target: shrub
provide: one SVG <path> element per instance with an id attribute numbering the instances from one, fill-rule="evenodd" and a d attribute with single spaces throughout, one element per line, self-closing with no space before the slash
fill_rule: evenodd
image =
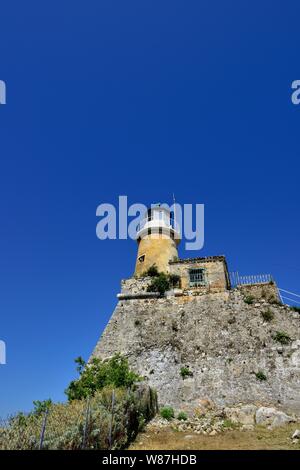
<path id="1" fill-rule="evenodd" d="M 136 319 L 134 323 L 135 326 L 139 326 L 140 324 L 140 320 Z"/>
<path id="2" fill-rule="evenodd" d="M 187 414 L 185 412 L 181 411 L 181 413 L 180 411 L 177 417 L 178 420 L 181 420 L 186 421 L 187 419 Z"/>
<path id="3" fill-rule="evenodd" d="M 180 284 L 180 279 L 181 279 L 179 275 L 174 274 L 170 274 L 169 276 L 169 280 L 172 287 L 178 287 Z"/>
<path id="4" fill-rule="evenodd" d="M 78 450 L 83 448 L 99 450 L 122 449 L 128 445 L 141 429 L 144 423 L 153 417 L 157 410 L 157 404 L 155 391 L 147 387 L 135 391 L 108 387 L 96 392 L 94 396 L 88 400 L 76 400 L 63 404 L 52 404 L 48 414 L 42 449 L 53 449 Z M 32 450 L 39 448 L 40 436 L 44 421 L 44 413 L 38 414 L 34 412 L 27 414 L 19 414 L 11 418 L 4 426 L 0 427 L 0 449 L 15 450 L 21 449 Z M 112 414 L 112 396 L 114 396 L 114 408 Z"/>
<path id="5" fill-rule="evenodd" d="M 52 405 L 53 404 L 51 399 L 47 399 L 49 400 L 40 401 L 40 400 L 33 401 L 34 409 L 34 413 L 37 415 L 44 413 L 50 409 Z"/>
<path id="6" fill-rule="evenodd" d="M 272 321 L 274 317 L 274 313 L 269 309 L 265 310 L 267 311 L 263 311 L 262 310 L 261 315 L 264 321 L 269 322 L 271 322 Z"/>
<path id="7" fill-rule="evenodd" d="M 262 381 L 266 381 L 267 379 L 266 375 L 261 371 L 257 371 L 259 372 L 255 373 L 255 375 L 257 379 L 257 380 Z"/>
<path id="8" fill-rule="evenodd" d="M 255 299 L 253 296 L 249 295 L 245 297 L 244 300 L 245 303 L 250 305 L 251 303 L 252 305 Z"/>
<path id="9" fill-rule="evenodd" d="M 286 333 L 284 332 L 278 331 L 273 335 L 273 339 L 277 342 L 278 342 L 283 345 L 286 345 L 290 343 L 291 341 L 291 340 L 290 336 Z"/>
<path id="10" fill-rule="evenodd" d="M 188 367 L 181 367 L 180 372 L 181 377 L 184 379 L 187 377 L 192 376 L 193 376 L 193 374 L 189 369 Z"/>
<path id="11" fill-rule="evenodd" d="M 180 286 L 180 276 L 173 274 L 167 274 L 163 272 L 158 272 L 158 271 L 155 265 L 154 265 L 148 269 L 148 271 L 143 275 L 148 275 L 154 278 L 148 286 L 147 288 L 147 292 L 159 292 L 161 296 L 172 287 Z"/>
<path id="12" fill-rule="evenodd" d="M 143 276 L 156 277 L 159 275 L 158 269 L 157 268 L 155 264 L 154 264 L 147 269 L 149 270 L 146 270 L 143 274 Z"/>
<path id="13" fill-rule="evenodd" d="M 160 412 L 160 416 L 165 419 L 169 421 L 174 418 L 174 409 L 172 407 L 166 406 L 162 408 L 161 408 Z"/>
<path id="14" fill-rule="evenodd" d="M 273 295 L 269 297 L 268 301 L 270 304 L 277 305 L 282 305 L 281 301 L 277 300 L 279 299 L 277 298 Z"/>
<path id="15" fill-rule="evenodd" d="M 160 273 L 159 275 L 152 280 L 151 284 L 147 287 L 147 291 L 150 292 L 159 292 L 161 296 L 162 295 L 168 290 L 170 289 L 170 284 L 169 277 L 164 273 Z"/>
<path id="16" fill-rule="evenodd" d="M 293 306 L 291 307 L 292 309 L 293 310 L 297 312 L 300 313 L 300 307 L 296 306 Z"/>
<path id="17" fill-rule="evenodd" d="M 228 418 L 224 419 L 224 420 L 222 424 L 223 429 L 233 429 L 237 427 L 237 424 L 233 422 L 233 421 Z"/>
<path id="18" fill-rule="evenodd" d="M 81 357 L 77 358 L 75 361 L 78 365 L 77 369 L 80 375 L 78 379 L 71 382 L 65 392 L 69 401 L 77 399 L 85 398 L 89 396 L 93 396 L 97 390 L 100 390 L 108 386 L 131 388 L 133 384 L 141 379 L 137 374 L 130 370 L 127 359 L 120 354 L 116 354 L 108 360 L 102 361 L 97 358 L 93 358 L 89 364 L 86 364 Z"/>

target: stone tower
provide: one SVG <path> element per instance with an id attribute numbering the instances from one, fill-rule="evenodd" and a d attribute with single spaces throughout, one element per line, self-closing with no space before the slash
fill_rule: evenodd
<path id="1" fill-rule="evenodd" d="M 180 243 L 180 232 L 175 220 L 172 216 L 170 210 L 163 207 L 158 204 L 154 207 L 150 208 L 138 228 L 137 236 L 138 250 L 134 276 L 141 277 L 147 270 L 151 266 L 155 264 L 159 271 L 165 272 L 169 272 L 169 262 L 178 259 L 177 245 Z"/>

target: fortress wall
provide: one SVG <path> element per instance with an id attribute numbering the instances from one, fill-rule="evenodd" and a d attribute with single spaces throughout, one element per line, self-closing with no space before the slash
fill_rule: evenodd
<path id="1" fill-rule="evenodd" d="M 148 291 L 147 290 L 148 285 L 149 286 L 153 278 L 146 276 L 147 277 L 133 278 L 125 279 L 121 281 L 121 293 L 126 294 L 126 293 L 137 294 Z"/>
<path id="2" fill-rule="evenodd" d="M 225 292 L 156 299 L 136 299 L 119 301 L 111 319 L 97 345 L 93 354 L 104 359 L 119 351 L 127 356 L 132 367 L 142 375 L 150 385 L 157 389 L 160 404 L 169 404 L 178 409 L 189 409 L 197 407 L 200 399 L 208 398 L 221 406 L 230 406 L 239 403 L 249 403 L 281 405 L 283 409 L 300 413 L 300 314 L 285 306 L 273 305 L 263 298 L 251 305 L 245 303 L 242 288 Z M 277 330 L 288 334 L 292 340 L 288 345 L 282 345 L 275 341 L 273 337 Z M 273 320 L 269 322 L 264 321 L 261 313 L 269 308 L 274 314 Z M 180 375 L 181 367 L 188 367 L 193 376 L 183 379 Z M 267 381 L 259 381 L 254 374 L 260 370 L 266 375 Z"/>

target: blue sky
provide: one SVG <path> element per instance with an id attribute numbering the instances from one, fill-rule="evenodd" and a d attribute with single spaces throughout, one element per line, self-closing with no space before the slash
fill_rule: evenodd
<path id="1" fill-rule="evenodd" d="M 205 203 L 205 247 L 199 252 L 180 252 L 181 257 L 226 254 L 230 270 L 238 270 L 241 274 L 272 273 L 281 287 L 300 294 L 299 215 L 299 137 L 300 107 L 291 103 L 291 82 L 300 78 L 299 47 L 299 2 L 272 0 L 133 1 L 105 0 L 50 2 L 12 0 L 1 4 L 0 55 L 0 79 L 7 83 L 7 105 L 0 107 L 0 337 L 7 344 L 7 365 L 0 367 L 0 415 L 31 408 L 33 399 L 64 400 L 64 390 L 75 373 L 73 359 L 79 355 L 88 358 L 115 305 L 120 280 L 130 276 L 134 269 L 136 246 L 133 240 L 101 241 L 96 238 L 96 207 L 103 202 L 117 203 L 119 195 L 127 195 L 129 203 L 171 202 L 173 191 L 179 203 Z"/>

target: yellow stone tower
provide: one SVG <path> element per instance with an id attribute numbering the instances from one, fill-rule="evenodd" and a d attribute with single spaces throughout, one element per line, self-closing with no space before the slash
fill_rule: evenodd
<path id="1" fill-rule="evenodd" d="M 151 266 L 155 264 L 158 270 L 165 273 L 169 272 L 169 262 L 178 258 L 177 246 L 180 241 L 180 233 L 178 225 L 172 216 L 170 210 L 163 207 L 158 205 L 148 210 L 146 216 L 139 225 L 137 234 L 138 251 L 134 275 L 139 277 L 143 275 Z"/>

